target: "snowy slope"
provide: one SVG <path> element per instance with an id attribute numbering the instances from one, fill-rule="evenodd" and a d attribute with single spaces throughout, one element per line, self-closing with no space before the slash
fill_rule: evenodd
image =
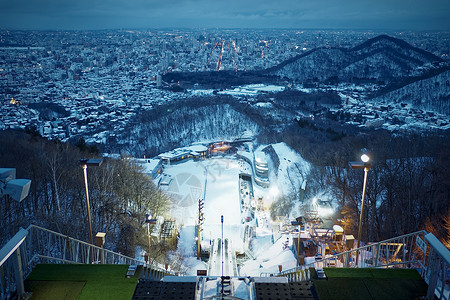
<path id="1" fill-rule="evenodd" d="M 301 155 L 293 150 L 287 144 L 283 143 L 278 143 L 272 145 L 279 159 L 278 175 L 277 177 L 273 176 L 271 179 L 271 182 L 276 182 L 278 188 L 285 196 L 292 192 L 298 192 L 302 186 L 306 184 L 306 179 L 311 169 L 310 163 L 305 160 Z"/>

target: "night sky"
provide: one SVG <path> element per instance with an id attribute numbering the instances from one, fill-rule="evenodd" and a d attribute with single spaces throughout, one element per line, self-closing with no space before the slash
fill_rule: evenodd
<path id="1" fill-rule="evenodd" d="M 161 28 L 175 27 L 182 28 L 254 28 L 345 29 L 417 30 L 450 30 L 450 0 L 283 0 L 226 0 L 222 1 L 210 0 L 47 0 L 0 0 L 0 28 L 15 29 L 80 29 Z"/>

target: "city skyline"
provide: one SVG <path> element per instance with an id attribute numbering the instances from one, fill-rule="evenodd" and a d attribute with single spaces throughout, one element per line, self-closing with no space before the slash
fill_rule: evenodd
<path id="1" fill-rule="evenodd" d="M 151 1 L 137 0 L 74 1 L 46 0 L 39 1 L 23 0 L 13 1 L 0 0 L 0 28 L 13 29 L 62 30 L 134 29 L 157 28 L 260 28 L 339 29 L 406 30 L 450 30 L 450 2 L 445 0 L 415 1 L 398 0 L 394 1 L 383 0 L 374 2 L 350 0 L 339 1 L 323 0 L 313 2 L 284 0 L 274 2 L 250 0 L 242 1 L 232 0 L 225 2 L 198 0 Z"/>

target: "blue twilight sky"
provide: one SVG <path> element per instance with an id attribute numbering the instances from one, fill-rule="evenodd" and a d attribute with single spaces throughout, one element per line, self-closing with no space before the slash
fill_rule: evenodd
<path id="1" fill-rule="evenodd" d="M 15 29 L 107 29 L 130 28 L 160 28 L 173 27 L 202 28 L 302 28 L 377 29 L 390 30 L 450 30 L 450 0 L 284 0 L 165 0 L 0 0 L 0 28 Z"/>

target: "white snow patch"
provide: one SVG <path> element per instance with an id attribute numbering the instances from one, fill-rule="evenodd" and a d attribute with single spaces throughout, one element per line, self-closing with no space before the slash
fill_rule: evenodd
<path id="1" fill-rule="evenodd" d="M 283 245 L 287 242 L 286 238 L 281 238 L 272 245 L 271 236 L 264 236 L 262 237 L 257 237 L 253 242 L 253 248 L 258 251 L 255 260 L 250 260 L 244 263 L 240 270 L 240 276 L 259 276 L 263 273 L 279 273 L 279 265 L 281 265 L 283 270 L 294 268 L 296 265 L 296 258 L 292 251 Z"/>

